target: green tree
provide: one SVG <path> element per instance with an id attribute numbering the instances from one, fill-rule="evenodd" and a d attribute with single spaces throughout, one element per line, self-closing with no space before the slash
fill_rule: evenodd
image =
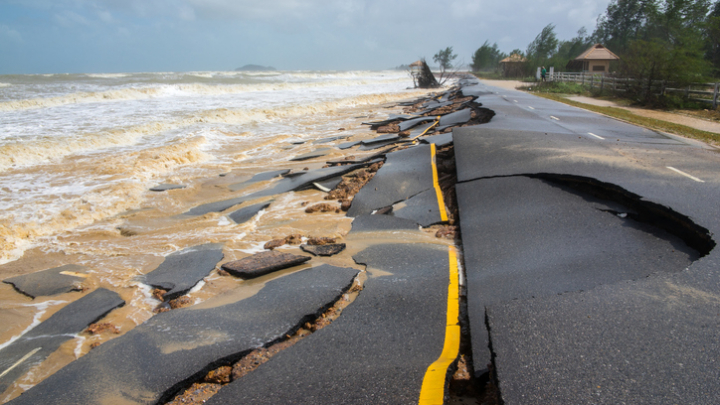
<path id="1" fill-rule="evenodd" d="M 592 36 L 593 42 L 601 43 L 611 49 L 616 53 L 625 53 L 629 46 L 630 41 L 637 39 L 649 39 L 646 35 L 649 22 L 655 18 L 660 11 L 659 8 L 658 0 L 613 0 L 608 6 L 605 14 L 598 17 L 597 27 Z"/>
<path id="2" fill-rule="evenodd" d="M 720 0 L 715 3 L 707 19 L 705 26 L 704 41 L 705 39 L 705 57 L 713 66 L 716 75 L 720 74 Z"/>
<path id="3" fill-rule="evenodd" d="M 475 51 L 472 60 L 472 67 L 474 71 L 497 69 L 497 66 L 500 60 L 507 56 L 499 50 L 497 43 L 490 45 L 487 39 L 482 46 Z"/>
<path id="4" fill-rule="evenodd" d="M 440 75 L 440 79 L 439 81 L 441 85 L 446 81 L 445 74 L 446 71 L 453 68 L 452 61 L 457 58 L 457 54 L 453 53 L 453 47 L 448 47 L 443 50 L 441 50 L 432 57 L 434 61 L 439 64 L 441 70 Z"/>
<path id="5" fill-rule="evenodd" d="M 577 36 L 568 41 L 559 41 L 557 50 L 551 59 L 547 62 L 549 66 L 554 66 L 556 71 L 564 71 L 566 66 L 570 60 L 574 59 L 592 45 L 591 39 L 587 34 L 587 30 L 583 27 L 577 32 Z"/>
<path id="6" fill-rule="evenodd" d="M 554 31 L 555 27 L 553 24 L 548 24 L 536 37 L 528 46 L 526 53 L 526 57 L 529 61 L 526 65 L 528 72 L 526 73 L 532 73 L 538 66 L 545 65 L 554 54 L 556 53 L 558 45 L 558 40 Z"/>
<path id="7" fill-rule="evenodd" d="M 621 53 L 621 67 L 623 74 L 639 79 L 639 85 L 632 89 L 635 97 L 649 103 L 657 101 L 657 91 L 653 89 L 653 81 L 660 80 L 671 82 L 678 86 L 683 86 L 695 81 L 699 81 L 708 72 L 710 65 L 705 59 L 705 40 L 707 16 L 710 10 L 709 0 L 662 0 L 653 12 L 647 14 L 642 27 L 638 31 L 638 35 L 626 37 L 627 46 Z"/>

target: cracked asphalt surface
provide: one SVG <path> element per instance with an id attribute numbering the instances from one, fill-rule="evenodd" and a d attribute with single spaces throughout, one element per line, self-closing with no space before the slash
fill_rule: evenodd
<path id="1" fill-rule="evenodd" d="M 720 220 L 713 202 L 719 197 L 718 151 L 693 141 L 683 140 L 522 93 L 476 84 L 464 91 L 481 95 L 477 101 L 497 113 L 487 125 L 454 130 L 458 178 L 458 195 L 468 286 L 468 306 L 476 374 L 483 374 L 492 357 L 502 398 L 506 404 L 621 403 L 715 403 L 719 396 L 716 333 L 720 324 L 718 308 L 720 293 L 716 249 L 698 252 L 684 242 L 694 244 L 681 229 L 693 229 L 699 239 L 718 234 Z M 615 214 L 647 214 L 616 206 L 605 212 L 598 211 L 596 197 L 606 197 L 612 205 L 632 200 L 623 193 L 668 209 L 662 214 L 676 218 L 670 228 L 662 219 L 641 226 Z M 570 193 L 526 176 L 571 178 L 582 187 Z"/>

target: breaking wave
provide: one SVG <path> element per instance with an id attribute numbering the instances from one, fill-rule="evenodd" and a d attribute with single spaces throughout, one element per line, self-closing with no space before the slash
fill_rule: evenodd
<path id="1" fill-rule="evenodd" d="M 19 166 L 27 166 L 46 162 L 76 153 L 92 151 L 114 147 L 131 145 L 137 142 L 140 138 L 202 123 L 245 124 L 263 122 L 279 119 L 324 113 L 341 108 L 370 104 L 380 104 L 407 98 L 424 93 L 423 90 L 418 92 L 370 94 L 305 105 L 296 105 L 272 109 L 266 108 L 245 110 L 221 109 L 209 110 L 168 122 L 154 122 L 123 128 L 117 128 L 98 133 L 79 134 L 72 138 L 58 138 L 50 137 L 35 141 L 10 143 L 0 146 L 0 172 Z"/>
<path id="2" fill-rule="evenodd" d="M 229 85 L 213 85 L 198 83 L 174 84 L 166 84 L 157 86 L 141 87 L 130 87 L 121 89 L 96 92 L 79 92 L 60 96 L 28 99 L 0 102 L 0 111 L 10 111 L 45 108 L 74 104 L 146 99 L 156 97 L 186 95 L 217 95 L 267 91 L 293 90 L 309 88 L 340 86 L 350 86 L 407 81 L 407 78 L 394 77 L 383 80 L 360 79 L 354 80 L 333 80 L 313 82 L 295 83 L 279 82 L 271 83 L 235 84 Z"/>

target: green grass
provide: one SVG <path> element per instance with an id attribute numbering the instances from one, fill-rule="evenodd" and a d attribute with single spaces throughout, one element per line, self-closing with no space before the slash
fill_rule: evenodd
<path id="1" fill-rule="evenodd" d="M 587 104 L 569 100 L 556 94 L 548 93 L 537 93 L 538 96 L 573 106 L 603 114 L 608 116 L 626 121 L 637 125 L 690 138 L 695 139 L 715 145 L 720 145 L 720 134 L 700 130 L 682 125 L 636 115 L 629 111 L 621 108 L 611 107 L 604 107 Z"/>
<path id="2" fill-rule="evenodd" d="M 521 89 L 532 92 L 539 93 L 563 94 L 574 95 L 590 95 L 590 91 L 589 86 L 586 86 L 579 83 L 569 82 L 537 82 L 533 85 Z"/>

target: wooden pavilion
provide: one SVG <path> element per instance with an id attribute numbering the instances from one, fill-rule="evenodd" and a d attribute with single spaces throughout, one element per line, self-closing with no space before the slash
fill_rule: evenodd
<path id="1" fill-rule="evenodd" d="M 610 64 L 612 61 L 619 60 L 620 58 L 601 44 L 594 44 L 584 52 L 576 58 L 570 61 L 565 67 L 572 70 L 578 70 L 595 74 L 608 74 L 610 70 Z"/>

